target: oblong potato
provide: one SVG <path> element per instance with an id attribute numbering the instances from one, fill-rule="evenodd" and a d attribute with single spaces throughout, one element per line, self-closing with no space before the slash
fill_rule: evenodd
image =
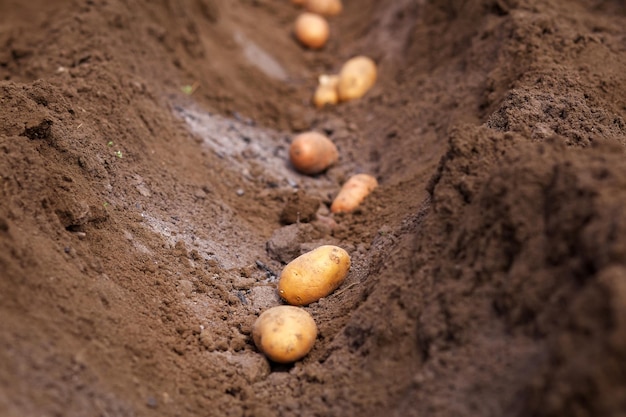
<path id="1" fill-rule="evenodd" d="M 323 245 L 298 257 L 285 266 L 281 274 L 278 287 L 280 296 L 289 304 L 300 306 L 309 304 L 332 293 L 346 279 L 351 263 L 350 255 L 343 249 L 333 245 Z"/>
<path id="2" fill-rule="evenodd" d="M 332 213 L 346 212 L 350 212 L 357 208 L 361 203 L 378 185 L 376 178 L 368 174 L 356 174 L 348 179 L 334 199 L 330 209 Z"/>
<path id="3" fill-rule="evenodd" d="M 342 1 L 340 0 L 305 0 L 304 4 L 308 11 L 319 14 L 324 15 L 330 16 L 334 16 L 342 12 L 343 8 Z"/>
<path id="4" fill-rule="evenodd" d="M 339 74 L 338 93 L 340 101 L 347 101 L 359 98 L 366 94 L 369 89 L 375 84 L 377 76 L 377 68 L 375 62 L 371 59 L 365 56 L 357 56 L 347 61 L 343 66 Z"/>
<path id="5" fill-rule="evenodd" d="M 317 326 L 311 315 L 303 309 L 291 306 L 276 306 L 265 311 L 258 317 L 253 326 L 252 332 L 255 345 L 262 352 L 272 361 L 280 363 L 288 363 L 296 361 L 308 354 L 315 342 L 317 335 Z"/>

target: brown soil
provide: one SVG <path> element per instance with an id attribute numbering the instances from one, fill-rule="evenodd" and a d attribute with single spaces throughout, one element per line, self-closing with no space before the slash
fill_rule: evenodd
<path id="1" fill-rule="evenodd" d="M 624 416 L 626 405 L 626 4 L 619 0 L 344 0 L 344 13 L 331 20 L 332 41 L 320 52 L 302 50 L 289 33 L 299 10 L 286 0 L 163 0 L 128 2 L 120 0 L 29 1 L 3 0 L 0 11 L 0 416 Z M 281 303 L 276 294 L 276 276 L 288 260 L 321 244 L 337 244 L 350 252 L 353 264 L 346 282 L 334 293 L 307 307 L 320 328 L 313 352 L 292 366 L 272 364 L 256 350 L 249 331 L 260 311 Z M 381 77 L 365 98 L 319 111 L 309 102 L 319 74 L 337 71 L 346 58 L 363 53 L 377 60 Z M 293 133 L 310 129 L 327 133 L 339 147 L 340 162 L 317 178 L 300 175 L 289 166 L 286 153 Z M 331 215 L 327 209 L 342 183 L 354 172 L 375 173 L 381 185 L 354 214 Z"/>

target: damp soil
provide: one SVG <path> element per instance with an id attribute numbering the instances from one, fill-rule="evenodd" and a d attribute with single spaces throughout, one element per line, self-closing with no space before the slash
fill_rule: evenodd
<path id="1" fill-rule="evenodd" d="M 344 13 L 331 19 L 331 41 L 320 51 L 303 50 L 290 33 L 299 8 L 284 0 L 164 0 L 129 2 L 120 0 L 2 1 L 0 14 L 0 416 L 523 416 L 623 416 L 626 411 L 626 7 L 621 0 L 344 0 Z M 253 345 L 250 328 L 262 310 L 282 303 L 276 293 L 276 278 L 289 260 L 324 243 L 341 246 L 352 255 L 351 271 L 339 290 L 306 307 L 320 330 L 311 354 L 292 365 L 271 364 Z M 337 72 L 346 59 L 366 53 L 378 63 L 379 81 L 362 99 L 319 110 L 310 105 L 318 75 Z M 341 159 L 325 173 L 312 177 L 298 174 L 287 161 L 292 135 L 307 129 L 325 133 L 337 144 Z M 360 171 L 376 175 L 380 186 L 351 214 L 330 214 L 329 205 L 346 178 Z"/>

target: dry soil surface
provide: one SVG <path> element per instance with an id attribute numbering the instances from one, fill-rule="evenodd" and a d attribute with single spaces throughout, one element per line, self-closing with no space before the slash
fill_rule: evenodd
<path id="1" fill-rule="evenodd" d="M 0 0 L 0 416 L 625 416 L 626 400 L 626 4 L 618 0 L 344 0 L 344 12 L 330 20 L 331 40 L 320 52 L 303 49 L 291 36 L 292 24 L 301 10 L 286 0 Z M 261 311 L 280 304 L 275 279 L 289 260 L 324 243 L 342 246 L 353 258 L 351 271 L 339 290 L 307 307 L 320 332 L 311 354 L 291 366 L 271 363 L 254 347 L 250 328 Z M 378 82 L 364 98 L 317 111 L 310 103 L 319 74 L 337 72 L 345 60 L 360 53 L 372 57 L 379 66 Z M 293 135 L 306 129 L 326 133 L 339 147 L 340 161 L 315 178 L 299 174 L 288 164 L 288 147 Z M 353 214 L 330 214 L 329 206 L 344 180 L 359 171 L 376 175 L 380 185 Z"/>

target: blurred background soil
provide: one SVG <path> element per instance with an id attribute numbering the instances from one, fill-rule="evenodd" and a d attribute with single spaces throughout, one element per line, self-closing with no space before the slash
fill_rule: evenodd
<path id="1" fill-rule="evenodd" d="M 331 41 L 321 52 L 303 50 L 290 34 L 298 9 L 286 0 L 54 0 L 0 0 L 0 415 L 7 416 L 445 416 L 624 416 L 626 402 L 626 4 L 619 0 L 344 0 L 344 12 L 331 20 Z M 303 252 L 329 242 L 349 251 L 353 265 L 346 282 L 333 294 L 307 307 L 320 328 L 315 348 L 306 358 L 288 367 L 270 363 L 256 350 L 249 332 L 260 311 L 280 303 L 275 291 L 276 277 L 286 262 Z M 377 61 L 380 76 L 374 88 L 362 99 L 317 111 L 309 102 L 320 74 L 337 72 L 346 59 L 364 53 Z M 340 163 L 315 178 L 299 175 L 288 163 L 287 150 L 294 133 L 311 129 L 326 133 L 339 146 Z M 343 182 L 358 171 L 375 174 L 381 185 L 355 213 L 331 215 L 327 207 Z"/>

